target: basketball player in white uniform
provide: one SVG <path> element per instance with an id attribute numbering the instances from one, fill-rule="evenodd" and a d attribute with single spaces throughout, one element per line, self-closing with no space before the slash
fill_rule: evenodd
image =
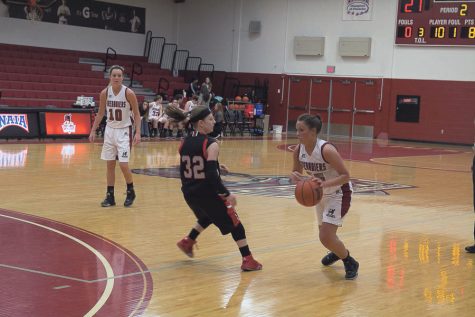
<path id="1" fill-rule="evenodd" d="M 92 143 L 95 139 L 95 132 L 104 115 L 107 115 L 107 122 L 104 137 L 104 142 L 100 159 L 107 160 L 107 192 L 105 200 L 101 203 L 102 207 L 115 206 L 114 189 L 116 160 L 119 160 L 119 165 L 125 179 L 127 186 L 127 196 L 123 206 L 127 207 L 131 206 L 136 196 L 134 191 L 132 174 L 128 164 L 130 156 L 132 137 L 132 124 L 136 125 L 133 140 L 133 144 L 138 144 L 140 141 L 140 115 L 136 96 L 133 91 L 122 84 L 123 80 L 124 69 L 121 66 L 115 65 L 109 69 L 110 77 L 110 83 L 108 87 L 103 90 L 100 95 L 100 103 L 98 113 L 95 119 L 89 138 Z"/>
<path id="2" fill-rule="evenodd" d="M 152 136 L 158 136 L 158 124 L 162 122 L 159 120 L 161 120 L 163 116 L 163 109 L 162 100 L 163 100 L 162 96 L 157 96 L 154 100 L 154 102 L 150 103 L 149 112 L 149 120 L 152 124 Z"/>
<path id="3" fill-rule="evenodd" d="M 343 242 L 339 239 L 336 233 L 338 228 L 342 225 L 342 221 L 350 206 L 352 188 L 348 171 L 345 166 L 341 157 L 335 147 L 331 144 L 318 138 L 322 125 L 320 117 L 305 114 L 298 117 L 296 125 L 298 138 L 300 143 L 294 151 L 293 168 L 291 179 L 296 182 L 307 177 L 301 174 L 305 170 L 316 184 L 323 189 L 323 197 L 316 207 L 316 211 L 319 227 L 319 237 L 322 244 L 331 251 L 322 259 L 322 264 L 326 266 L 330 265 L 342 258 L 346 272 L 345 279 L 353 279 L 357 277 L 359 264 L 355 259 L 351 257 Z"/>

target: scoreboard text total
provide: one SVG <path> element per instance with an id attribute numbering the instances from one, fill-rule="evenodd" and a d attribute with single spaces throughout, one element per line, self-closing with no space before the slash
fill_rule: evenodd
<path id="1" fill-rule="evenodd" d="M 475 0 L 467 0 L 463 1 L 453 0 L 399 0 L 399 7 L 397 21 L 397 25 L 396 44 L 429 45 L 475 45 Z"/>

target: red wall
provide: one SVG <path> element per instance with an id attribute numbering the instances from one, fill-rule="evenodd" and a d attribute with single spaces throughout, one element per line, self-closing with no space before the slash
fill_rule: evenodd
<path id="1" fill-rule="evenodd" d="M 394 79 L 390 81 L 390 91 L 385 93 L 385 98 L 389 107 L 389 117 L 387 129 L 391 138 L 467 144 L 472 144 L 474 140 L 475 96 L 475 82 L 440 81 L 430 80 L 410 80 Z M 396 99 L 398 94 L 417 95 L 421 96 L 420 118 L 419 123 L 403 123 L 395 121 L 396 109 Z"/>
<path id="2" fill-rule="evenodd" d="M 374 124 L 374 138 L 381 133 L 387 133 L 390 139 L 398 139 L 465 144 L 473 144 L 475 132 L 474 126 L 475 112 L 475 82 L 424 80 L 400 79 L 384 79 L 383 83 L 381 108 L 377 104 L 376 113 L 360 124 Z M 267 112 L 270 116 L 271 125 L 278 124 L 286 126 L 287 110 L 287 101 L 286 86 L 282 97 L 282 79 L 287 84 L 287 75 L 246 73 L 227 73 L 227 76 L 238 78 L 241 84 L 253 84 L 257 78 L 262 83 L 266 78 L 269 82 L 268 106 Z M 406 123 L 396 122 L 396 101 L 397 95 L 420 95 L 420 112 L 419 123 Z M 215 83 L 221 82 L 225 76 L 223 72 L 220 79 L 215 78 Z M 380 98 L 379 93 L 375 98 Z"/>

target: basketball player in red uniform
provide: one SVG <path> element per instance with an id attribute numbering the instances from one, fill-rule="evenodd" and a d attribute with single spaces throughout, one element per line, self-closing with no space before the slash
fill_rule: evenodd
<path id="1" fill-rule="evenodd" d="M 193 125 L 195 131 L 185 138 L 179 148 L 180 158 L 180 172 L 182 184 L 182 190 L 185 200 L 197 218 L 197 222 L 191 230 L 189 234 L 177 243 L 178 248 L 188 256 L 193 257 L 193 247 L 199 234 L 212 224 L 218 227 L 223 235 L 231 234 L 238 247 L 243 259 L 241 267 L 242 271 L 253 271 L 262 269 L 262 265 L 253 258 L 246 240 L 245 230 L 236 213 L 234 207 L 236 203 L 236 196 L 230 193 L 223 183 L 220 177 L 220 166 L 218 162 L 219 146 L 214 138 L 208 137 L 208 133 L 212 132 L 215 122 L 212 114 L 208 107 L 199 106 L 192 109 L 189 120 Z M 184 121 L 187 115 L 177 107 L 170 106 L 165 110 L 169 116 L 179 122 Z"/>
<path id="2" fill-rule="evenodd" d="M 300 143 L 294 151 L 293 168 L 291 179 L 295 182 L 306 178 L 302 173 L 304 169 L 314 182 L 323 189 L 323 198 L 316 206 L 316 211 L 319 227 L 319 237 L 322 244 L 330 251 L 321 261 L 323 265 L 328 266 L 342 259 L 346 272 L 345 279 L 355 279 L 358 274 L 359 263 L 352 257 L 341 240 L 337 236 L 337 230 L 342 224 L 343 218 L 349 210 L 352 190 L 349 173 L 344 164 L 343 160 L 334 146 L 318 137 L 322 124 L 320 117 L 306 114 L 299 116 L 296 125 L 298 138 Z"/>
<path id="3" fill-rule="evenodd" d="M 135 93 L 129 88 L 122 84 L 123 80 L 124 69 L 121 66 L 115 65 L 109 69 L 110 79 L 110 83 L 108 87 L 103 90 L 100 95 L 100 103 L 98 113 L 95 119 L 89 139 L 93 143 L 95 139 L 95 132 L 104 115 L 107 115 L 107 122 L 104 137 L 104 142 L 100 159 L 107 160 L 107 190 L 106 197 L 101 204 L 102 208 L 116 205 L 114 195 L 115 173 L 116 161 L 119 160 L 119 165 L 125 179 L 127 186 L 127 194 L 124 206 L 128 207 L 132 205 L 136 197 L 133 183 L 133 179 L 128 162 L 129 162 L 133 131 L 132 124 L 135 124 L 135 134 L 133 138 L 133 144 L 140 143 L 140 129 L 141 125 L 140 116 L 137 99 Z"/>

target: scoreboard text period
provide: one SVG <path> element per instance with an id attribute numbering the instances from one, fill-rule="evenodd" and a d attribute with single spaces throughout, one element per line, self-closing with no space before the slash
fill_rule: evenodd
<path id="1" fill-rule="evenodd" d="M 397 20 L 396 44 L 421 45 L 462 45 L 466 46 L 475 45 L 475 0 L 399 0 Z"/>

